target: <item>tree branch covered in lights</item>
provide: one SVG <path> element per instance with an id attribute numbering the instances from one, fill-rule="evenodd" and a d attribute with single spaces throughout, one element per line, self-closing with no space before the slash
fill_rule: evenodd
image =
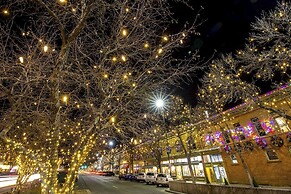
<path id="1" fill-rule="evenodd" d="M 192 25 L 185 25 L 181 31 L 171 35 L 168 29 L 174 20 L 170 7 L 170 1 L 156 0 L 144 1 L 119 1 L 87 0 L 77 1 L 17 0 L 15 1 L 1 1 L 0 38 L 0 100 L 2 108 L 0 114 L 1 123 L 0 136 L 11 152 L 16 153 L 34 162 L 40 170 L 42 182 L 42 193 L 72 193 L 76 173 L 95 144 L 109 134 L 126 134 L 129 123 L 139 119 L 144 96 L 159 88 L 166 88 L 170 85 L 177 85 L 182 81 L 190 79 L 189 75 L 199 68 L 196 61 L 197 53 L 188 58 L 173 58 L 173 52 L 180 48 L 185 47 L 184 43 L 190 35 L 196 32 L 196 22 Z M 57 171 L 60 164 L 65 164 L 69 167 L 65 183 L 60 187 L 57 178 Z M 24 164 L 22 160 L 18 160 L 20 168 L 32 168 Z M 23 169 L 19 172 L 28 173 L 32 172 Z M 174 1 L 182 4 L 187 1 Z"/>
<path id="2" fill-rule="evenodd" d="M 256 22 L 251 25 L 252 29 L 248 41 L 244 50 L 238 52 L 237 56 L 238 60 L 242 65 L 242 70 L 245 72 L 250 72 L 259 79 L 266 80 L 271 80 L 279 76 L 285 77 L 289 83 L 290 79 L 291 45 L 291 39 L 290 41 L 291 33 L 291 29 L 290 25 L 291 17 L 291 6 L 290 2 L 282 2 L 277 5 L 274 11 L 270 11 L 269 13 L 263 13 L 260 18 L 257 18 Z"/>
<path id="3" fill-rule="evenodd" d="M 214 111 L 222 112 L 225 105 L 230 103 L 237 102 L 243 103 L 248 102 L 246 108 L 256 105 L 271 112 L 290 120 L 291 116 L 286 114 L 286 110 L 279 108 L 272 101 L 266 100 L 262 101 L 260 95 L 262 87 L 266 87 L 267 81 L 274 83 L 274 86 L 278 87 L 278 81 L 280 86 L 279 91 L 283 84 L 287 84 L 287 88 L 279 94 L 287 96 L 290 92 L 290 61 L 291 57 L 290 52 L 290 34 L 291 8 L 290 3 L 279 3 L 275 10 L 267 14 L 264 13 L 252 26 L 252 32 L 245 49 L 240 51 L 235 55 L 226 55 L 212 62 L 209 73 L 202 78 L 202 87 L 199 94 L 200 99 L 210 108 L 214 108 Z M 259 84 L 259 82 L 264 82 L 264 84 Z"/>

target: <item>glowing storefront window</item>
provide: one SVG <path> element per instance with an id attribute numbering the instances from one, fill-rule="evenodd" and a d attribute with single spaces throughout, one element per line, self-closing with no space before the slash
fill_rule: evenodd
<path id="1" fill-rule="evenodd" d="M 211 163 L 210 155 L 203 155 L 204 162 L 207 163 Z"/>
<path id="2" fill-rule="evenodd" d="M 212 162 L 222 162 L 223 160 L 222 161 L 222 156 L 219 154 L 214 154 L 210 156 L 212 157 L 211 158 Z"/>
<path id="3" fill-rule="evenodd" d="M 192 166 L 195 176 L 200 177 L 204 177 L 204 174 L 203 165 L 204 164 L 200 163 L 197 165 L 192 165 Z"/>
<path id="4" fill-rule="evenodd" d="M 230 155 L 232 163 L 234 164 L 238 164 L 238 161 L 235 154 L 231 154 L 233 155 Z"/>
<path id="5" fill-rule="evenodd" d="M 193 156 L 195 157 L 191 157 L 191 161 L 198 161 L 198 162 L 202 161 L 202 157 L 200 156 Z"/>
<path id="6" fill-rule="evenodd" d="M 284 118 L 280 117 L 279 117 L 275 118 L 275 119 L 278 125 L 282 132 L 286 132 L 290 131 L 290 129 L 286 122 L 285 122 Z"/>
<path id="7" fill-rule="evenodd" d="M 182 163 L 187 162 L 187 158 L 180 158 L 175 161 L 178 163 Z"/>
<path id="8" fill-rule="evenodd" d="M 182 170 L 183 176 L 191 176 L 190 173 L 189 166 L 182 166 Z"/>

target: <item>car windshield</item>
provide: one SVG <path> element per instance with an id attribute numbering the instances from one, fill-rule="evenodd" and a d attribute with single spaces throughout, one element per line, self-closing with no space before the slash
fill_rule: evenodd
<path id="1" fill-rule="evenodd" d="M 139 175 L 145 175 L 143 173 L 139 173 Z"/>
<path id="2" fill-rule="evenodd" d="M 147 173 L 147 175 L 152 176 L 155 174 L 153 173 Z"/>

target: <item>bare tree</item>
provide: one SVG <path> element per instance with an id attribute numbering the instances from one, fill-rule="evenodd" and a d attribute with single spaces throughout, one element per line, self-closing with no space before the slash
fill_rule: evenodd
<path id="1" fill-rule="evenodd" d="M 248 41 L 244 50 L 238 52 L 237 56 L 238 60 L 242 65 L 242 71 L 247 72 L 253 74 L 256 78 L 264 80 L 271 80 L 275 78 L 282 77 L 290 81 L 290 64 L 291 60 L 290 55 L 290 48 L 291 42 L 290 38 L 291 34 L 291 29 L 290 25 L 291 17 L 291 6 L 290 2 L 285 2 L 283 1 L 278 3 L 277 7 L 274 10 L 267 13 L 263 12 L 260 18 L 257 18 L 256 22 L 251 25 L 251 32 Z M 285 81 L 280 79 L 279 79 L 279 81 Z"/>
<path id="2" fill-rule="evenodd" d="M 202 85 L 199 94 L 200 101 L 205 104 L 205 108 L 208 107 L 212 116 L 216 113 L 220 113 L 224 110 L 225 106 L 234 103 L 241 103 L 245 105 L 241 108 L 247 109 L 254 106 L 262 108 L 289 120 L 291 115 L 287 115 L 285 107 L 278 107 L 271 102 L 272 99 L 260 97 L 262 85 L 257 83 L 267 81 L 274 83 L 274 86 L 278 87 L 276 81 L 279 81 L 280 85 L 287 82 L 288 84 L 284 90 L 278 89 L 277 96 L 284 98 L 290 94 L 290 56 L 290 36 L 291 30 L 290 26 L 291 16 L 291 9 L 290 3 L 278 3 L 278 5 L 275 10 L 268 13 L 263 13 L 252 26 L 252 31 L 250 35 L 249 41 L 246 45 L 245 49 L 240 51 L 235 55 L 230 54 L 222 56 L 221 58 L 214 60 L 210 66 L 209 72 L 201 79 Z M 249 180 L 250 185 L 255 186 L 249 170 L 241 153 L 237 151 Z M 230 134 L 235 150 L 239 150 Z M 219 124 L 222 132 L 225 132 Z M 228 131 L 230 129 L 226 123 Z M 260 136 L 265 135 L 263 132 Z M 266 87 L 265 83 L 262 87 Z"/>
<path id="3" fill-rule="evenodd" d="M 196 148 L 195 139 L 190 135 L 188 139 L 183 139 L 183 137 L 191 128 L 191 122 L 195 114 L 192 112 L 190 107 L 184 104 L 181 98 L 174 96 L 169 96 L 167 100 L 168 105 L 165 109 L 163 113 L 163 117 L 161 120 L 164 122 L 157 122 L 157 126 L 158 124 L 161 132 L 162 129 L 162 136 L 155 136 L 156 138 L 158 137 L 161 139 L 167 140 L 168 137 L 178 137 L 177 144 L 170 146 L 175 148 L 178 153 L 183 151 L 187 159 L 188 165 L 190 172 L 192 181 L 195 182 L 195 177 L 191 162 L 191 158 L 192 150 Z M 155 133 L 152 135 L 156 135 Z"/>
<path id="4" fill-rule="evenodd" d="M 175 21 L 170 8 L 170 2 L 161 0 L 121 1 L 86 0 L 76 1 L 17 0 L 13 1 L 6 0 L 1 2 L 0 51 L 0 100 L 2 107 L 0 114 L 1 118 L 0 138 L 11 147 L 13 151 L 35 161 L 41 173 L 42 185 L 42 193 L 71 193 L 73 189 L 75 176 L 77 171 L 96 142 L 105 135 L 121 133 L 127 130 L 129 122 L 140 116 L 139 112 L 145 95 L 158 88 L 176 84 L 189 78 L 189 74 L 199 67 L 194 62 L 196 52 L 189 58 L 174 58 L 172 54 L 177 48 L 184 47 L 183 42 L 190 34 L 195 33 L 196 25 L 185 25 L 180 32 L 173 34 L 168 34 L 168 27 Z M 58 183 L 57 172 L 60 163 L 67 163 L 69 168 L 65 183 L 61 187 Z M 174 1 L 179 4 L 184 1 Z M 24 169 L 29 166 L 21 165 Z"/>
<path id="5" fill-rule="evenodd" d="M 208 100 L 207 104 L 218 111 L 222 111 L 225 104 L 238 102 L 242 103 L 246 102 L 250 102 L 249 105 L 255 104 L 264 109 L 268 110 L 289 120 L 291 119 L 290 115 L 287 115 L 285 110 L 274 107 L 272 103 L 262 102 L 259 96 L 261 90 L 262 84 L 257 84 L 260 82 L 269 81 L 274 83 L 274 87 L 278 87 L 278 81 L 281 85 L 285 82 L 290 83 L 290 36 L 291 30 L 290 26 L 291 16 L 291 8 L 290 3 L 279 3 L 275 10 L 268 13 L 269 14 L 263 13 L 261 17 L 252 25 L 252 32 L 245 49 L 241 51 L 239 51 L 237 55 L 228 54 L 223 56 L 219 59 L 214 60 L 210 66 L 209 73 L 202 78 L 202 87 L 199 96 L 205 102 Z M 262 85 L 265 87 L 267 83 Z M 288 93 L 289 89 L 286 90 Z"/>

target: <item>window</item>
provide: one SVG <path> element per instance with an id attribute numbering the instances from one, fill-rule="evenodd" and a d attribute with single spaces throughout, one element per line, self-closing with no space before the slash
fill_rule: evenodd
<path id="1" fill-rule="evenodd" d="M 223 161 L 221 155 L 219 154 L 214 154 L 210 156 L 212 157 L 211 158 L 212 162 L 222 162 Z"/>
<path id="2" fill-rule="evenodd" d="M 210 163 L 211 162 L 210 155 L 203 155 L 204 162 L 206 163 Z"/>
<path id="3" fill-rule="evenodd" d="M 268 160 L 272 161 L 277 160 L 279 160 L 278 156 L 275 150 L 271 149 L 266 149 L 266 153 L 268 157 Z"/>
<path id="4" fill-rule="evenodd" d="M 182 166 L 183 176 L 191 176 L 190 173 L 189 166 Z"/>
<path id="5" fill-rule="evenodd" d="M 202 157 L 200 156 L 193 156 L 195 157 L 191 157 L 191 161 L 193 162 L 197 161 L 195 162 L 199 162 L 202 161 Z"/>
<path id="6" fill-rule="evenodd" d="M 202 177 L 204 176 L 203 164 L 201 163 L 197 164 L 199 165 L 192 165 L 192 166 L 195 176 Z"/>
<path id="7" fill-rule="evenodd" d="M 281 130 L 281 132 L 286 132 L 290 131 L 290 129 L 283 117 L 279 117 L 275 118 L 275 119 L 278 125 Z"/>
<path id="8" fill-rule="evenodd" d="M 238 164 L 238 161 L 235 154 L 231 154 L 230 157 L 232 161 L 232 164 Z"/>
<path id="9" fill-rule="evenodd" d="M 182 163 L 187 162 L 187 158 L 180 158 L 175 161 L 178 163 Z"/>

